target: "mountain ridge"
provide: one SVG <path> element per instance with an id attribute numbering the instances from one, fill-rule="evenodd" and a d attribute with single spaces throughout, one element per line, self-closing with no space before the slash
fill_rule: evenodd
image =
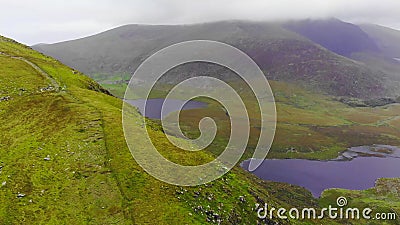
<path id="1" fill-rule="evenodd" d="M 321 45 L 329 50 L 346 57 L 351 57 L 352 53 L 363 52 L 379 52 L 380 50 L 378 46 L 371 37 L 358 26 L 357 25 L 341 21 L 334 18 L 333 19 L 319 20 L 306 20 L 289 22 L 284 24 L 284 27 L 312 40 L 312 41 Z"/>
<path id="2" fill-rule="evenodd" d="M 119 74 L 132 74 L 142 61 L 158 50 L 178 42 L 199 39 L 206 39 L 225 42 L 239 48 L 253 58 L 269 79 L 296 83 L 330 95 L 354 97 L 363 99 L 393 96 L 397 89 L 392 86 L 385 73 L 348 58 L 333 53 L 308 39 L 292 31 L 285 29 L 282 24 L 265 22 L 223 21 L 223 22 L 189 25 L 128 25 L 110 30 L 90 37 L 72 41 L 49 45 L 32 46 L 37 50 L 52 56 L 67 64 L 95 77 L 96 74 L 114 77 Z M 214 71 L 205 69 L 205 73 Z M 178 73 L 174 76 L 183 76 Z"/>

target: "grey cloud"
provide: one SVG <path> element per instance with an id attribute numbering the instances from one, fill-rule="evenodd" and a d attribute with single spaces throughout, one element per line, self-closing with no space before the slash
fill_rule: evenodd
<path id="1" fill-rule="evenodd" d="M 396 0 L 272 0 L 204 0 L 200 1 L 180 0 L 74 0 L 65 1 L 49 0 L 26 1 L 18 0 L 10 1 L 0 0 L 2 7 L 2 12 L 0 16 L 0 34 L 10 37 L 27 44 L 33 44 L 42 42 L 49 43 L 78 38 L 100 32 L 121 25 L 134 23 L 151 24 L 184 24 L 234 19 L 249 20 L 278 20 L 312 18 L 335 17 L 351 22 L 360 23 L 375 23 L 400 29 L 400 1 Z"/>

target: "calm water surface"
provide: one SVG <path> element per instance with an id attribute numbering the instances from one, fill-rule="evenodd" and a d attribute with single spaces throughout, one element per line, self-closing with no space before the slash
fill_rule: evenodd
<path id="1" fill-rule="evenodd" d="M 374 187 L 376 179 L 384 177 L 387 178 L 400 177 L 400 159 L 399 157 L 400 149 L 396 147 L 384 145 L 378 145 L 374 146 L 363 146 L 351 148 L 342 154 L 344 155 L 335 160 L 329 161 L 322 161 L 295 159 L 286 159 L 278 160 L 270 159 L 264 160 L 261 166 L 251 173 L 265 180 L 289 183 L 303 187 L 311 191 L 315 197 L 319 197 L 323 190 L 331 188 L 341 188 L 353 190 L 363 190 Z M 242 168 L 248 168 L 249 160 L 242 162 Z"/>

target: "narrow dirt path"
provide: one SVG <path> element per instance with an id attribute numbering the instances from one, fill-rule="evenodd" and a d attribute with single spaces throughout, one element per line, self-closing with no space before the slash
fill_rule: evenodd
<path id="1" fill-rule="evenodd" d="M 4 55 L 10 57 L 14 59 L 20 60 L 26 63 L 36 70 L 36 71 L 46 79 L 50 81 L 51 85 L 58 91 L 60 86 L 54 78 L 43 70 L 38 66 L 32 62 L 22 57 L 9 55 L 5 53 L 1 52 L 0 53 L 2 55 Z"/>

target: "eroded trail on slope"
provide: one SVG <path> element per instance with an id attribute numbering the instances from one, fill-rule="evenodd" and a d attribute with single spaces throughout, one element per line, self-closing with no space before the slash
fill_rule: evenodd
<path id="1" fill-rule="evenodd" d="M 43 70 L 38 66 L 32 62 L 23 57 L 18 56 L 14 56 L 7 54 L 3 52 L 0 52 L 0 55 L 4 55 L 10 57 L 14 59 L 20 60 L 26 63 L 32 67 L 34 69 L 41 75 L 50 82 L 51 86 L 55 88 L 55 90 L 59 90 L 60 88 L 60 86 L 56 80 L 50 75 Z"/>

